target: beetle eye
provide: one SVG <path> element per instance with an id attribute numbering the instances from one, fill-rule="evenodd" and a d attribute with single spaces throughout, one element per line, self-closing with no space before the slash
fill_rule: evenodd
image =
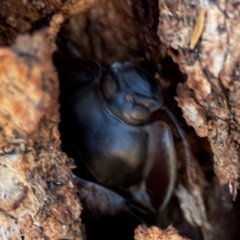
<path id="1" fill-rule="evenodd" d="M 125 96 L 126 100 L 130 102 L 134 99 L 133 98 L 131 94 L 129 93 L 128 92 Z"/>

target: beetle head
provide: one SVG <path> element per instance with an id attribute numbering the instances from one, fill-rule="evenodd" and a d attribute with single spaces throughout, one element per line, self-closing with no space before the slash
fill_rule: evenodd
<path id="1" fill-rule="evenodd" d="M 162 106 L 163 102 L 161 92 L 160 84 L 153 78 L 136 65 L 132 63 L 128 62 L 122 63 L 116 63 L 112 65 L 107 75 L 104 79 L 104 94 L 107 99 L 109 106 L 116 112 L 126 121 L 133 124 L 139 124 L 145 122 L 150 118 L 151 114 L 157 110 Z"/>

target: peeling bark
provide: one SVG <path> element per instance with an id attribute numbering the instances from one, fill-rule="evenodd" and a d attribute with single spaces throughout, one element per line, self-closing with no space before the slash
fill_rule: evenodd
<path id="1" fill-rule="evenodd" d="M 168 48 L 177 49 L 177 53 L 171 50 L 168 51 L 182 71 L 187 74 L 187 81 L 183 84 L 179 84 L 178 89 L 178 95 L 176 98 L 188 124 L 194 127 L 197 134 L 202 137 L 207 136 L 210 142 L 212 150 L 214 154 L 214 168 L 221 185 L 228 184 L 231 193 L 235 199 L 239 185 L 239 154 L 238 150 L 239 146 L 238 142 L 239 134 L 238 125 L 240 120 L 238 111 L 239 103 L 239 66 L 239 49 L 238 44 L 240 36 L 239 31 L 235 30 L 239 28 L 239 4 L 227 1 L 206 1 L 202 2 L 196 1 L 176 1 L 173 6 L 171 1 L 159 0 L 160 11 L 158 36 Z M 204 28 L 200 40 L 192 51 L 189 48 L 189 44 L 192 37 L 195 22 L 202 6 L 206 9 L 206 15 L 204 20 Z"/>

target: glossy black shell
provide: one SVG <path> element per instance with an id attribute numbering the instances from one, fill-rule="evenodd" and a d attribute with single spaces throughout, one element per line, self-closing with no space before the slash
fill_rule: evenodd
<path id="1" fill-rule="evenodd" d="M 106 187 L 113 189 L 120 189 L 127 190 L 132 193 L 134 200 L 144 205 L 151 209 L 159 210 L 168 200 L 171 194 L 175 180 L 175 165 L 176 157 L 171 132 L 166 124 L 160 121 L 155 123 L 148 122 L 141 125 L 132 125 L 125 122 L 111 111 L 108 107 L 100 90 L 101 68 L 96 62 L 88 60 L 70 58 L 68 59 L 59 59 L 55 61 L 60 79 L 61 91 L 60 101 L 61 105 L 61 126 L 66 145 L 65 150 L 74 158 L 79 169 L 85 169 L 82 176 L 101 184 Z M 88 175 L 85 174 L 87 169 Z"/>

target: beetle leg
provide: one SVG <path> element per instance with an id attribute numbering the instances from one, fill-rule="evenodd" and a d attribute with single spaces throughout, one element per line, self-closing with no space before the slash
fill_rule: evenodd
<path id="1" fill-rule="evenodd" d="M 194 174 L 195 174 L 192 167 L 192 155 L 190 143 L 189 144 L 188 138 L 185 132 L 182 128 L 180 124 L 176 118 L 170 110 L 165 106 L 163 106 L 163 108 L 167 113 L 169 117 L 173 123 L 176 127 L 181 138 L 183 143 L 185 156 L 185 163 L 187 171 L 188 177 L 188 179 L 190 179 L 194 178 Z"/>
<path id="2" fill-rule="evenodd" d="M 89 216 L 94 217 L 94 216 L 98 217 L 107 217 L 105 216 L 111 217 L 116 215 L 122 212 L 127 212 L 142 223 L 147 224 L 137 215 L 146 216 L 150 214 L 144 209 L 127 200 L 123 197 L 115 192 L 100 185 L 83 179 L 79 177 L 72 173 L 72 176 L 77 186 L 79 197 L 83 206 L 83 210 L 85 213 L 89 213 Z"/>
<path id="3" fill-rule="evenodd" d="M 92 182 L 82 179 L 78 177 L 74 174 L 72 172 L 73 179 L 74 179 L 78 189 L 78 193 L 82 203 L 84 211 L 89 212 L 90 212 L 91 215 L 95 215 L 99 217 L 104 216 L 113 216 L 123 211 L 127 208 L 127 203 L 125 199 L 123 197 L 116 193 L 104 187 Z"/>
<path id="4" fill-rule="evenodd" d="M 144 174 L 144 179 L 139 186 L 130 189 L 133 195 L 133 198 L 137 201 L 148 207 L 150 209 L 151 207 L 157 212 L 164 208 L 168 201 L 172 193 L 174 187 L 176 176 L 176 155 L 173 141 L 171 132 L 167 124 L 163 121 L 159 121 L 151 124 L 146 128 L 149 136 L 148 147 L 148 160 L 147 158 Z"/>

